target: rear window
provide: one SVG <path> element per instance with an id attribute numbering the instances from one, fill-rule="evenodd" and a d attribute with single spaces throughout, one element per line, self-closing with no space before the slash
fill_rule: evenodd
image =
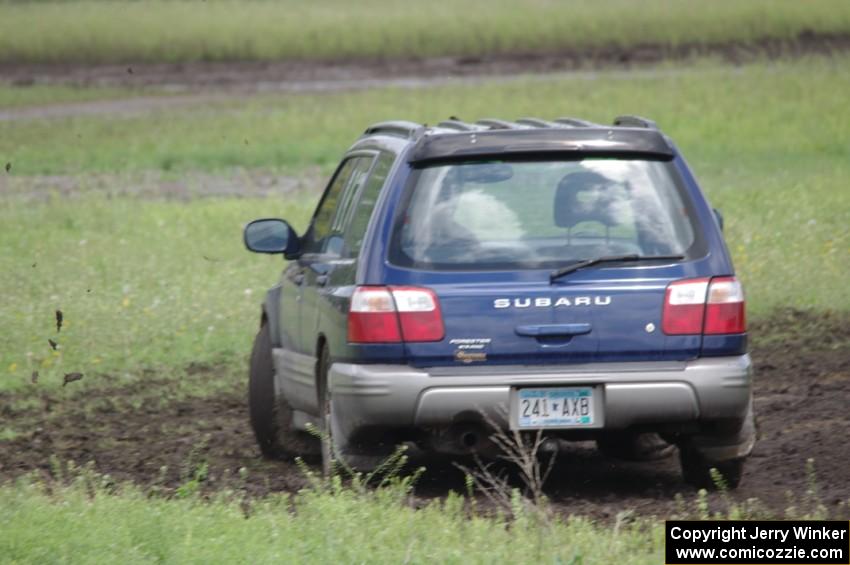
<path id="1" fill-rule="evenodd" d="M 587 159 L 579 161 L 477 162 L 443 164 L 419 169 L 413 174 L 400 212 L 397 217 L 390 252 L 390 262 L 403 267 L 431 270 L 475 270 L 553 268 L 574 261 L 609 255 L 688 255 L 696 241 L 695 230 L 672 163 L 659 161 L 608 159 Z"/>

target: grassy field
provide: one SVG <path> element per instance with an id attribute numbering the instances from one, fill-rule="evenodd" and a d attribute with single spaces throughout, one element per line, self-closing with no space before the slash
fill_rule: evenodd
<path id="1" fill-rule="evenodd" d="M 305 206 L 288 206 L 265 200 L 211 199 L 185 204 L 85 198 L 76 201 L 35 206 L 5 205 L 2 214 L 5 225 L 16 228 L 0 232 L 0 244 L 6 251 L 2 260 L 2 288 L 15 289 L 15 306 L 8 303 L 0 311 L 0 320 L 7 325 L 2 338 L 4 377 L 0 389 L 22 385 L 24 380 L 7 378 L 13 375 L 28 377 L 39 370 L 43 385 L 58 384 L 64 372 L 84 371 L 96 383 L 95 372 L 137 371 L 144 367 L 182 366 L 190 362 L 223 362 L 242 357 L 251 344 L 249 328 L 259 320 L 259 303 L 273 272 L 283 265 L 278 257 L 247 256 L 239 236 L 242 225 L 252 217 L 279 214 L 299 219 L 305 215 Z M 65 317 L 61 332 L 56 334 L 54 310 L 61 309 Z M 60 343 L 55 351 L 48 346 L 48 338 Z"/>
<path id="2" fill-rule="evenodd" d="M 139 180 L 167 185 L 200 173 L 238 180 L 253 171 L 296 176 L 326 172 L 369 122 L 395 117 L 434 122 L 454 113 L 464 118 L 575 115 L 606 122 L 620 112 L 654 117 L 687 154 L 712 203 L 725 212 L 729 245 L 748 292 L 748 307 L 757 319 L 785 306 L 850 312 L 850 229 L 850 193 L 846 180 L 850 174 L 850 113 L 843 93 L 850 91 L 850 58 L 838 57 L 727 68 L 710 64 L 635 78 L 601 72 L 594 78 L 554 77 L 415 90 L 386 89 L 344 94 L 264 95 L 136 115 L 0 122 L 0 163 L 12 163 L 11 173 L 0 172 L 0 285 L 5 295 L 0 310 L 0 398 L 9 410 L 64 401 L 97 404 L 97 389 L 143 383 L 152 376 L 186 383 L 168 391 L 176 397 L 212 395 L 241 383 L 263 291 L 272 285 L 282 266 L 280 259 L 249 254 L 241 247 L 241 226 L 253 217 L 282 216 L 302 230 L 320 190 L 261 198 L 176 198 L 112 196 L 101 185 L 110 178 L 117 191 Z M 11 562 L 97 562 L 123 555 L 128 562 L 284 561 L 289 562 L 508 562 L 541 561 L 571 563 L 661 562 L 663 529 L 652 522 L 609 528 L 582 520 L 556 521 L 541 527 L 524 516 L 514 523 L 467 514 L 456 496 L 414 512 L 396 490 L 364 497 L 349 489 L 305 491 L 293 500 L 276 497 L 244 503 L 241 492 L 225 492 L 211 501 L 192 496 L 188 486 L 169 501 L 129 487 L 113 487 L 108 479 L 84 474 L 71 486 L 20 484 L 0 486 L 0 557 Z M 0 89 L 0 98 L 8 107 L 111 96 L 116 93 L 94 89 L 75 90 Z M 66 178 L 78 183 L 68 194 L 35 192 L 45 182 Z M 0 425 L 0 443 L 24 434 L 11 420 Z M 193 362 L 214 368 L 187 380 L 185 367 Z M 87 377 L 62 389 L 63 374 L 80 371 Z M 132 410 L 131 398 L 112 405 L 111 410 Z M 54 312 L 64 311 L 64 328 L 56 332 Z M 39 371 L 39 385 L 30 384 L 32 371 Z"/>
<path id="3" fill-rule="evenodd" d="M 544 116 L 575 115 L 609 124 L 615 114 L 634 113 L 652 116 L 683 148 L 700 173 L 745 173 L 755 167 L 767 172 L 778 172 L 775 163 L 783 163 L 783 168 L 841 162 L 847 151 L 849 134 L 839 118 L 846 115 L 843 93 L 850 87 L 850 57 L 814 58 L 793 62 L 746 65 L 745 70 L 705 64 L 697 68 L 670 68 L 632 79 L 618 72 L 545 78 L 533 77 L 507 82 L 414 89 L 390 88 L 351 93 L 290 95 L 267 94 L 213 102 L 140 115 L 85 116 L 60 120 L 33 120 L 0 123 L 0 155 L 13 165 L 13 174 L 19 175 L 158 170 L 177 173 L 196 170 L 270 168 L 297 171 L 307 165 L 334 166 L 340 154 L 370 123 L 391 118 L 403 118 L 433 123 L 455 114 L 467 119 L 492 116 Z M 21 88 L 0 87 L 0 100 L 22 97 Z M 80 89 L 80 95 L 98 96 L 99 89 Z M 50 101 L 45 87 L 41 87 L 39 104 Z M 66 98 L 65 88 L 56 92 L 60 102 Z M 748 167 L 737 167 L 741 159 L 746 159 Z"/>
<path id="4" fill-rule="evenodd" d="M 552 80 L 414 90 L 379 90 L 352 94 L 269 96 L 131 118 L 87 118 L 0 123 L 0 155 L 13 164 L 6 197 L 0 204 L 0 246 L 0 283 L 8 298 L 0 310 L 0 390 L 27 387 L 32 371 L 39 370 L 44 383 L 60 384 L 63 372 L 120 373 L 131 379 L 146 367 L 181 367 L 192 362 L 242 363 L 256 322 L 262 291 L 272 284 L 281 267 L 280 259 L 251 255 L 241 248 L 240 227 L 255 216 L 282 216 L 302 227 L 322 186 L 306 195 L 259 199 L 209 198 L 180 203 L 146 199 L 107 198 L 84 189 L 88 172 L 108 172 L 122 183 L 122 171 L 159 170 L 164 183 L 191 170 L 232 171 L 234 166 L 288 171 L 293 174 L 309 165 L 327 171 L 368 122 L 400 116 L 431 122 L 454 113 L 465 117 L 573 114 L 607 122 L 618 111 L 653 116 L 677 142 L 691 161 L 713 204 L 725 211 L 730 248 L 748 292 L 750 312 L 758 317 L 782 306 L 850 310 L 850 237 L 846 225 L 850 207 L 846 178 L 850 175 L 850 114 L 842 93 L 850 91 L 848 58 L 804 61 L 636 79 Z M 82 186 L 75 197 L 32 201 L 25 195 L 40 173 L 76 175 Z M 57 336 L 53 318 L 56 308 L 65 312 L 66 325 Z M 47 338 L 60 342 L 56 352 L 48 347 Z"/>
<path id="5" fill-rule="evenodd" d="M 0 488 L 0 529 L 0 554 L 7 563 L 86 563 L 114 561 L 120 554 L 122 563 L 518 563 L 534 561 L 553 563 L 660 563 L 663 559 L 663 525 L 643 525 L 601 529 L 582 518 L 542 525 L 529 514 L 508 525 L 502 520 L 468 515 L 461 497 L 454 495 L 419 510 L 404 506 L 404 492 L 394 488 L 363 497 L 350 490 L 304 491 L 292 501 L 285 497 L 273 497 L 245 506 L 232 493 L 207 504 L 194 497 L 174 500 L 151 498 L 136 489 L 124 488 L 118 495 L 100 486 L 102 480 L 79 480 L 72 488 L 46 490 L 28 485 Z"/>
<path id="6" fill-rule="evenodd" d="M 545 501 L 535 507 L 513 490 L 511 516 L 482 511 L 475 500 L 455 492 L 414 509 L 410 502 L 415 481 L 395 475 L 385 479 L 380 486 L 367 486 L 362 477 L 346 484 L 338 478 L 325 482 L 311 474 L 312 484 L 294 495 L 272 495 L 261 499 L 251 498 L 236 487 L 205 499 L 190 480 L 167 498 L 153 488 L 147 490 L 95 473 L 87 466 L 55 471 L 60 478 L 37 482 L 24 477 L 12 485 L 0 486 L 0 526 L 5 535 L 0 538 L 0 555 L 9 563 L 77 563 L 112 562 L 118 554 L 125 563 L 493 563 L 656 564 L 664 561 L 664 524 L 655 519 L 637 518 L 624 509 L 608 527 L 579 516 L 557 517 Z M 680 498 L 677 509 L 668 519 L 703 520 L 778 519 L 751 501 L 740 505 L 727 501 L 711 509 L 704 491 L 688 501 Z M 786 511 L 784 519 L 823 520 L 827 516 L 810 491 L 798 493 L 797 506 Z"/>
<path id="7" fill-rule="evenodd" d="M 842 0 L 751 0 L 747 2 L 716 0 L 712 2 L 649 0 L 638 3 L 627 0 L 553 2 L 549 0 L 526 2 L 521 12 L 508 0 L 472 0 L 459 9 L 452 0 L 435 0 L 425 3 L 393 2 L 381 0 L 359 1 L 356 11 L 344 0 L 309 2 L 305 0 L 271 1 L 194 0 L 130 2 L 92 0 L 76 2 L 5 2 L 0 5 L 0 61 L 5 62 L 237 61 L 245 60 L 373 58 L 551 51 L 592 48 L 606 45 L 629 46 L 648 43 L 668 45 L 714 43 L 729 41 L 751 42 L 763 38 L 792 38 L 802 32 L 843 33 L 850 31 L 850 5 Z"/>

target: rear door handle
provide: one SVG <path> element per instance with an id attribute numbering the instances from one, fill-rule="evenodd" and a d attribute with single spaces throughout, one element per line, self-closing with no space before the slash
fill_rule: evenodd
<path id="1" fill-rule="evenodd" d="M 591 332 L 591 323 L 572 323 L 570 324 L 530 325 L 516 326 L 515 331 L 516 334 L 522 336 L 536 337 L 555 336 L 568 336 L 583 335 Z"/>

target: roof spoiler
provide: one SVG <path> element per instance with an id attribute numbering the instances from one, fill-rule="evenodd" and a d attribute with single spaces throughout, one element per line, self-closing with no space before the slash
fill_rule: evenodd
<path id="1" fill-rule="evenodd" d="M 520 130 L 498 130 L 470 131 L 449 135 L 423 135 L 407 157 L 410 163 L 422 164 L 427 162 L 511 158 L 549 158 L 553 157 L 575 159 L 586 155 L 642 159 L 671 160 L 676 154 L 664 136 L 657 130 L 642 128 L 609 129 L 596 127 L 538 128 L 533 127 Z"/>

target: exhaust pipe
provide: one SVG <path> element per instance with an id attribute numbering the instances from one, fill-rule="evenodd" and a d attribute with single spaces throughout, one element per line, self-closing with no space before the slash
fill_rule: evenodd
<path id="1" fill-rule="evenodd" d="M 463 448 L 470 450 L 474 449 L 478 445 L 479 441 L 479 436 L 475 431 L 470 430 L 463 432 L 460 436 L 460 443 Z"/>
<path id="2" fill-rule="evenodd" d="M 485 442 L 486 436 L 480 426 L 474 423 L 462 423 L 455 426 L 452 434 L 454 443 L 457 449 L 462 453 L 468 453 L 476 450 L 482 447 Z"/>

